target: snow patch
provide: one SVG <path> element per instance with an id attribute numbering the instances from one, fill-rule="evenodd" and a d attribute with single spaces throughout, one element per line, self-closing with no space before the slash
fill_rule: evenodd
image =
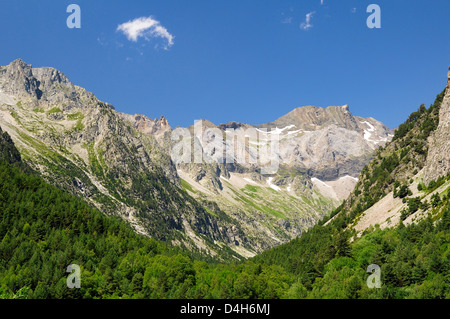
<path id="1" fill-rule="evenodd" d="M 372 134 L 372 133 L 369 132 L 373 132 L 375 128 L 374 127 L 374 126 L 367 121 L 364 121 L 360 123 L 364 123 L 369 126 L 369 129 L 368 130 L 364 130 L 364 139 L 368 140 L 366 141 L 375 142 L 371 140 L 370 139 L 370 138 Z"/>
<path id="2" fill-rule="evenodd" d="M 372 133 L 370 133 L 375 131 L 375 127 L 370 123 L 367 121 L 363 121 L 360 123 L 364 123 L 369 126 L 369 129 L 365 130 L 364 131 L 364 139 L 372 143 L 377 144 L 381 142 L 387 142 L 387 138 L 382 138 L 379 140 L 374 140 L 370 139 L 372 135 Z"/>
<path id="3" fill-rule="evenodd" d="M 273 179 L 273 177 L 269 177 L 267 180 L 267 184 L 273 189 L 277 191 L 280 191 L 281 189 L 280 187 L 276 185 L 271 183 L 271 182 Z"/>
<path id="4" fill-rule="evenodd" d="M 257 128 L 256 130 L 259 132 L 266 134 L 279 134 L 288 129 L 295 127 L 295 125 L 289 125 L 283 128 L 280 128 L 276 127 L 276 128 L 269 131 L 269 129 L 267 132 L 263 130 Z"/>
<path id="5" fill-rule="evenodd" d="M 368 130 L 369 132 L 373 132 L 375 129 L 375 128 L 372 124 L 367 121 L 365 121 L 361 122 L 367 124 L 370 128 Z"/>
<path id="6" fill-rule="evenodd" d="M 308 133 L 312 131 L 302 130 L 304 129 L 298 129 L 300 130 L 290 131 L 286 133 L 289 135 L 299 133 Z"/>
<path id="7" fill-rule="evenodd" d="M 282 129 L 284 132 L 284 130 L 292 128 L 296 126 L 297 125 L 292 125 L 294 124 L 287 126 Z"/>

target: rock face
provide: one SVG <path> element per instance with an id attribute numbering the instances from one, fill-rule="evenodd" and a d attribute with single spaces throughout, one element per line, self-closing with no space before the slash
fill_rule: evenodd
<path id="1" fill-rule="evenodd" d="M 437 129 L 430 137 L 430 145 L 426 164 L 424 170 L 424 181 L 427 185 L 430 181 L 438 179 L 438 177 L 447 175 L 450 171 L 450 68 L 449 66 L 448 79 L 446 89 L 439 113 L 439 124 Z"/>
<path id="2" fill-rule="evenodd" d="M 8 66 L 0 66 L 0 77 L 4 79 L 8 79 L 8 81 L 3 81 L 0 84 L 0 88 L 1 92 L 12 95 L 18 97 L 26 97 L 41 98 L 42 92 L 39 88 L 38 80 L 34 77 L 32 75 L 31 65 L 27 65 L 23 60 L 17 59 Z"/>
<path id="3" fill-rule="evenodd" d="M 302 172 L 309 178 L 315 178 L 325 181 L 333 181 L 346 176 L 357 177 L 362 168 L 369 162 L 372 154 L 377 147 L 385 145 L 392 137 L 392 131 L 380 122 L 372 118 L 363 118 L 354 116 L 350 113 L 348 105 L 342 106 L 332 106 L 325 108 L 310 106 L 300 107 L 272 122 L 259 125 L 254 125 L 233 122 L 216 126 L 212 122 L 201 120 L 201 128 L 195 136 L 193 143 L 199 145 L 203 152 L 204 162 L 220 162 L 217 157 L 223 157 L 223 165 L 218 166 L 223 168 L 215 170 L 225 175 L 230 172 L 241 173 L 253 173 L 257 174 L 263 161 L 260 156 L 259 147 L 270 147 L 270 141 L 273 136 L 277 136 L 278 143 L 276 148 L 269 159 L 276 161 L 283 171 Z M 218 134 L 223 137 L 219 140 L 212 143 L 204 133 L 211 128 L 219 130 Z M 237 158 L 238 148 L 249 160 L 242 162 Z M 226 151 L 234 146 L 236 150 L 231 157 Z M 193 173 L 191 166 L 178 165 L 179 170 L 188 168 Z M 198 175 L 192 177 L 198 181 L 204 177 Z M 192 125 L 189 129 L 191 133 L 195 130 Z M 232 130 L 234 136 L 230 136 L 228 130 Z M 244 140 L 250 136 L 248 143 Z M 241 142 L 231 142 L 236 140 Z"/>
<path id="4" fill-rule="evenodd" d="M 153 135 L 160 135 L 171 131 L 171 128 L 168 122 L 163 115 L 161 118 L 153 120 L 144 115 L 131 115 L 123 113 L 119 113 L 123 118 L 132 122 L 135 129 L 143 133 Z"/>
<path id="5" fill-rule="evenodd" d="M 280 144 L 280 155 L 282 163 L 289 166 L 302 167 L 308 170 L 310 176 L 329 181 L 348 175 L 356 177 L 369 159 L 374 149 L 385 144 L 392 136 L 391 131 L 382 123 L 372 118 L 364 118 L 353 116 L 349 110 L 348 104 L 343 106 L 332 106 L 325 108 L 311 106 L 301 107 L 294 110 L 271 123 L 263 124 L 258 127 L 280 128 L 283 132 Z"/>

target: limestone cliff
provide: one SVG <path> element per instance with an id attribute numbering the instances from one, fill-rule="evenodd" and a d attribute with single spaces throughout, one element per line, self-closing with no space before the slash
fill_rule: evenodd
<path id="1" fill-rule="evenodd" d="M 437 130 L 429 137 L 429 150 L 424 172 L 424 181 L 427 185 L 432 180 L 436 180 L 438 177 L 447 175 L 450 171 L 450 66 L 449 68 L 447 84 L 444 96 L 439 113 L 439 124 Z"/>

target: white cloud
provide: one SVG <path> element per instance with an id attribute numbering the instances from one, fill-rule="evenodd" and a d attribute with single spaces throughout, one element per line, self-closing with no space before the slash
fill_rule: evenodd
<path id="1" fill-rule="evenodd" d="M 320 3 L 322 6 L 324 4 L 324 0 L 321 0 Z"/>
<path id="2" fill-rule="evenodd" d="M 356 7 L 354 8 L 352 8 L 351 11 L 352 13 L 356 13 L 356 9 L 357 11 Z"/>
<path id="3" fill-rule="evenodd" d="M 166 49 L 170 47 L 174 44 L 174 36 L 168 32 L 166 28 L 160 24 L 160 22 L 154 19 L 150 16 L 151 17 L 143 17 L 137 18 L 131 21 L 118 25 L 116 32 L 117 31 L 121 31 L 130 41 L 137 42 L 140 37 L 141 37 L 148 41 L 152 38 L 162 38 L 166 40 L 167 44 L 164 48 Z"/>
<path id="4" fill-rule="evenodd" d="M 306 13 L 305 22 L 300 23 L 300 28 L 304 30 L 307 30 L 313 27 L 313 26 L 310 22 L 313 15 L 314 13 L 315 15 L 315 11 L 311 12 L 310 11 L 307 15 Z"/>

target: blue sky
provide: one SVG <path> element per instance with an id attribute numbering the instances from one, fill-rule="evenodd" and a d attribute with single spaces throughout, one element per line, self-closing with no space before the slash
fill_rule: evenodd
<path id="1" fill-rule="evenodd" d="M 152 118 L 165 116 L 172 127 L 192 125 L 195 119 L 205 118 L 217 124 L 234 121 L 256 124 L 269 122 L 302 105 L 328 106 L 348 104 L 353 115 L 376 118 L 392 128 L 396 127 L 423 102 L 428 106 L 445 86 L 450 57 L 450 0 L 421 1 L 415 0 L 298 0 L 294 1 L 244 0 L 113 1 L 109 0 L 71 1 L 42 0 L 38 1 L 0 0 L 0 26 L 2 33 L 0 52 L 0 66 L 19 58 L 34 66 L 52 66 L 66 74 L 72 82 L 92 92 L 100 99 L 114 105 L 119 112 L 144 114 Z M 152 18 L 166 34 L 149 29 L 135 42 L 117 27 L 139 17 Z M 81 7 L 81 29 L 68 29 L 66 7 L 73 2 Z M 368 29 L 366 7 L 373 2 L 381 7 L 381 29 Z M 173 44 L 169 42 L 167 34 L 171 35 Z"/>

